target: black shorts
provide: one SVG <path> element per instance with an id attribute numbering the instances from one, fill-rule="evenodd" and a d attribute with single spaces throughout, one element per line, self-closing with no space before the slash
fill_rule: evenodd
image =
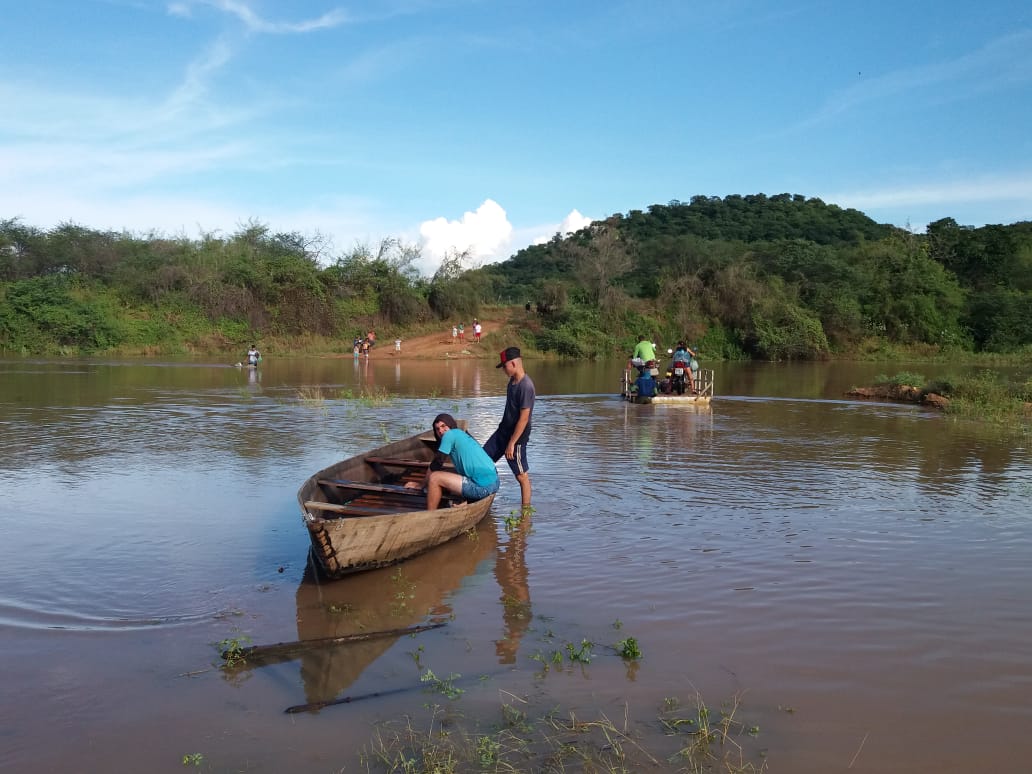
<path id="1" fill-rule="evenodd" d="M 510 433 L 502 434 L 496 430 L 484 445 L 484 450 L 493 461 L 497 461 L 505 456 L 505 449 L 511 436 Z M 525 473 L 529 473 L 529 465 L 527 455 L 527 442 L 515 444 L 513 459 L 505 459 L 514 475 L 518 477 Z"/>

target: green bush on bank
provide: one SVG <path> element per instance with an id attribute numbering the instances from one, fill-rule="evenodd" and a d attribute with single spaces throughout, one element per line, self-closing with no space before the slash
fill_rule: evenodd
<path id="1" fill-rule="evenodd" d="M 875 385 L 918 388 L 922 395 L 937 394 L 950 400 L 944 411 L 951 416 L 991 422 L 995 424 L 1022 427 L 1032 421 L 1032 377 L 1021 381 L 1009 380 L 997 372 L 986 369 L 979 369 L 966 374 L 952 374 L 929 381 L 922 374 L 906 371 L 900 372 L 892 376 L 879 375 L 874 378 Z"/>
<path id="2" fill-rule="evenodd" d="M 68 354 L 76 352 L 95 352 L 118 347 L 126 339 L 126 328 L 115 299 L 109 295 L 94 294 L 80 287 L 70 278 L 58 274 L 22 280 L 8 284 L 0 296 L 0 346 L 9 351 L 49 354 Z"/>

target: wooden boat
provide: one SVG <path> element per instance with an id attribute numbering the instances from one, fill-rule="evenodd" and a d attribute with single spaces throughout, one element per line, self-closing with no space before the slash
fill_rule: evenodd
<path id="1" fill-rule="evenodd" d="M 494 499 L 494 495 L 475 502 L 458 504 L 454 498 L 445 498 L 438 510 L 426 511 L 426 498 L 422 490 L 405 488 L 405 482 L 422 480 L 436 452 L 437 440 L 431 433 L 418 434 L 337 463 L 311 476 L 299 489 L 298 498 L 316 562 L 326 576 L 336 578 L 355 572 L 393 564 L 441 544 L 471 529 L 485 517 Z"/>
<path id="2" fill-rule="evenodd" d="M 696 385 L 696 394 L 687 393 L 683 394 L 667 393 L 658 390 L 654 396 L 648 397 L 638 396 L 635 384 L 635 372 L 630 369 L 624 369 L 620 387 L 622 399 L 635 403 L 643 404 L 650 403 L 668 403 L 696 405 L 708 405 L 713 397 L 714 383 L 714 371 L 710 369 L 699 369 Z"/>

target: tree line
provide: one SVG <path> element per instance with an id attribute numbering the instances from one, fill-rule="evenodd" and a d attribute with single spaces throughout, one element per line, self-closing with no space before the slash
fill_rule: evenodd
<path id="1" fill-rule="evenodd" d="M 210 234 L 197 239 L 99 231 L 67 223 L 48 231 L 30 227 L 14 219 L 0 222 L 0 351 L 63 354 L 112 350 L 173 352 L 188 349 L 222 350 L 269 337 L 297 340 L 315 336 L 349 341 L 374 325 L 403 328 L 439 318 L 474 315 L 478 301 L 466 292 L 470 285 L 455 288 L 452 280 L 461 270 L 463 255 L 450 256 L 432 278 L 423 278 L 413 266 L 420 252 L 396 239 L 385 239 L 375 246 L 360 245 L 341 255 L 329 256 L 325 238 L 273 232 L 266 224 L 250 222 L 228 237 Z"/>
<path id="2" fill-rule="evenodd" d="M 45 231 L 12 219 L 0 222 L 0 351 L 43 354 L 231 348 L 255 339 L 350 339 L 373 326 L 401 332 L 440 321 L 472 318 L 488 306 L 532 307 L 535 313 L 519 325 L 526 347 L 570 357 L 602 357 L 621 352 L 642 332 L 665 342 L 688 338 L 710 358 L 814 359 L 901 346 L 1008 353 L 1032 349 L 1032 222 L 969 228 L 947 218 L 931 224 L 924 235 L 874 222 L 862 213 L 798 195 L 698 197 L 611 216 L 584 229 L 520 251 L 504 262 L 467 270 L 468 255 L 450 254 L 431 278 L 414 269 L 420 250 L 393 238 L 333 255 L 324 238 L 277 232 L 251 221 L 230 236 L 207 234 L 197 239 L 100 231 L 69 223 Z"/>
<path id="3" fill-rule="evenodd" d="M 689 337 L 712 358 L 813 359 L 903 346 L 944 350 L 1010 353 L 1026 351 L 1032 346 L 1032 222 L 971 228 L 946 217 L 929 225 L 924 235 L 877 223 L 859 212 L 796 195 L 695 197 L 688 203 L 676 201 L 598 221 L 577 234 L 526 248 L 505 262 L 480 269 L 499 298 L 514 302 L 531 296 L 547 322 L 540 332 L 547 342 L 573 355 L 591 354 L 597 343 L 624 339 L 631 330 L 653 335 L 666 342 Z"/>

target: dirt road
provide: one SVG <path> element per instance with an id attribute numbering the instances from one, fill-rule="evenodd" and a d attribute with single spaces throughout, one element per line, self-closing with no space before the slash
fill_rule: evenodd
<path id="1" fill-rule="evenodd" d="M 451 329 L 442 328 L 441 332 L 402 340 L 400 353 L 395 351 L 395 339 L 377 338 L 376 346 L 370 352 L 370 359 L 392 359 L 399 356 L 414 359 L 498 359 L 498 353 L 493 346 L 482 343 L 478 344 L 473 342 L 472 325 L 467 325 L 465 332 L 465 343 L 451 337 Z M 482 320 L 483 336 L 500 329 L 505 325 L 503 320 Z"/>

